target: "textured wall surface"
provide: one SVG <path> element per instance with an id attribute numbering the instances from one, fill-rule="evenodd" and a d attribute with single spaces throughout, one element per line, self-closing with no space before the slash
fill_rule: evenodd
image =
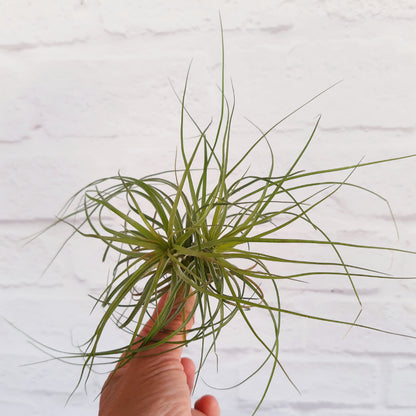
<path id="1" fill-rule="evenodd" d="M 285 122 L 270 138 L 280 173 L 291 163 L 311 133 L 318 114 L 323 116 L 314 141 L 301 163 L 301 169 L 319 169 L 357 163 L 364 155 L 366 161 L 416 153 L 416 3 L 412 0 L 292 0 L 167 1 L 53 0 L 0 0 L 0 354 L 0 414 L 7 416 L 97 415 L 99 391 L 106 374 L 92 374 L 85 393 L 81 387 L 64 406 L 79 376 L 79 368 L 54 361 L 28 365 L 49 358 L 5 320 L 49 347 L 71 352 L 87 338 L 101 312 L 88 315 L 93 304 L 87 294 L 97 295 L 103 287 L 112 264 L 101 264 L 101 245 L 80 239 L 72 240 L 43 277 L 42 272 L 70 230 L 61 226 L 25 246 L 24 239 L 48 225 L 71 194 L 90 181 L 119 172 L 138 177 L 172 168 L 178 143 L 180 107 L 169 83 L 181 92 L 189 62 L 193 59 L 189 88 L 189 107 L 202 126 L 218 118 L 221 55 L 218 10 L 222 13 L 225 34 L 227 80 L 232 79 L 236 92 L 233 158 L 241 154 L 259 134 L 245 117 L 265 129 L 335 81 L 343 81 Z M 381 416 L 408 416 L 416 414 L 416 340 L 283 315 L 280 343 L 280 361 L 302 394 L 298 394 L 280 370 L 258 415 Z M 391 203 L 400 232 L 398 241 L 386 203 L 361 191 L 343 190 L 312 216 L 334 240 L 390 245 L 416 251 L 416 158 L 399 162 L 362 169 L 354 174 L 352 181 L 382 194 Z M 237 383 L 260 364 L 265 353 L 239 321 L 218 341 L 218 374 L 214 357 L 208 362 L 195 396 L 208 392 L 218 397 L 225 415 L 250 415 L 265 386 L 267 369 L 236 389 L 214 391 L 207 386 L 226 387 Z M 416 280 L 355 279 L 364 308 L 358 323 L 416 336 Z M 353 322 L 360 309 L 347 279 L 322 277 L 302 282 L 282 282 L 281 289 L 282 304 L 289 309 Z M 350 263 L 382 269 L 396 276 L 416 276 L 416 256 L 371 251 L 364 253 L 346 249 L 341 251 Z M 260 150 L 250 160 L 252 172 L 262 172 L 265 158 Z M 265 317 L 252 310 L 252 320 L 261 328 Z M 198 358 L 198 346 L 190 346 L 185 354 Z M 291 255 L 294 247 L 281 247 L 284 254 Z"/>

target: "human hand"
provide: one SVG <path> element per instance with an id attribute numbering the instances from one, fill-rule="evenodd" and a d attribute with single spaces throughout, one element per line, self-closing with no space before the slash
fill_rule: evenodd
<path id="1" fill-rule="evenodd" d="M 188 358 L 181 358 L 182 348 L 169 351 L 171 344 L 164 344 L 154 348 L 148 353 L 139 353 L 131 360 L 109 376 L 102 390 L 100 401 L 99 416 L 220 416 L 220 409 L 217 401 L 213 396 L 207 395 L 199 399 L 195 404 L 195 408 L 191 410 L 191 391 L 193 387 L 195 368 L 193 361 Z M 179 329 L 182 323 L 182 319 L 179 313 L 166 327 L 165 330 L 172 331 Z M 155 312 L 153 318 L 148 322 L 140 333 L 141 338 L 149 332 L 155 317 Z M 190 314 L 195 300 L 191 298 L 186 301 L 185 310 L 186 317 Z M 163 307 L 166 298 L 162 297 L 157 306 L 159 310 Z M 181 335 L 175 335 L 171 341 L 180 341 Z M 192 320 L 187 326 L 188 331 L 192 325 Z"/>

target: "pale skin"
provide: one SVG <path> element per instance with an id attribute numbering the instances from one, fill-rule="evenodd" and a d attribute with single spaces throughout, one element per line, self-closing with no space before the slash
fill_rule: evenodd
<path id="1" fill-rule="evenodd" d="M 125 365 L 110 375 L 103 388 L 100 400 L 99 416 L 220 416 L 220 409 L 217 400 L 212 396 L 206 395 L 197 400 L 193 409 L 191 402 L 191 392 L 193 387 L 195 372 L 195 366 L 192 360 L 188 358 L 182 358 L 182 348 L 171 350 L 172 346 L 167 343 L 151 349 L 151 353 L 140 353 Z M 166 331 L 176 331 L 181 325 L 183 319 L 180 314 L 166 326 Z M 191 298 L 186 302 L 185 313 L 189 316 L 195 300 Z M 153 324 L 151 319 L 141 331 L 140 336 L 145 336 Z M 163 306 L 165 300 L 163 296 L 159 303 L 158 308 Z M 176 335 L 172 340 L 179 340 L 184 335 Z M 187 326 L 188 330 L 192 327 L 192 321 Z"/>

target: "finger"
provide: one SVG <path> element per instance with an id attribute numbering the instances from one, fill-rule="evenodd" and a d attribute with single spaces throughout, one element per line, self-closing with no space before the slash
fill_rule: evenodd
<path id="1" fill-rule="evenodd" d="M 204 415 L 209 416 L 220 416 L 220 408 L 218 402 L 215 397 L 214 397 L 210 395 L 206 395 L 197 400 L 195 404 L 195 409 L 203 413 Z"/>
<path id="2" fill-rule="evenodd" d="M 176 360 L 180 360 L 182 352 L 182 346 L 176 348 L 173 343 L 183 344 L 186 343 L 186 331 L 190 330 L 194 321 L 194 316 L 191 317 L 196 300 L 194 295 L 190 295 L 185 299 L 181 293 L 179 293 L 171 308 L 170 316 L 174 316 L 158 334 L 154 334 L 152 340 L 162 340 L 169 336 L 169 343 L 160 345 L 154 349 L 148 350 L 147 352 L 143 351 L 139 354 L 142 356 L 157 354 L 170 351 L 170 356 Z M 165 293 L 159 300 L 150 320 L 144 325 L 134 343 L 132 349 L 139 349 L 142 344 L 141 341 L 149 334 L 160 314 L 165 306 L 168 299 L 169 293 Z M 179 331 L 174 336 L 170 336 L 172 331 Z M 127 352 L 121 355 L 121 359 L 126 357 Z M 185 326 L 184 321 L 188 321 Z M 179 307 L 181 310 L 178 314 Z"/>
<path id="3" fill-rule="evenodd" d="M 149 333 L 158 315 L 166 303 L 168 295 L 167 293 L 162 295 L 158 302 L 154 311 L 151 317 L 143 326 L 140 332 L 136 338 L 132 346 L 132 350 L 139 349 L 141 345 L 141 340 L 146 337 Z M 117 368 L 127 355 L 130 354 L 130 349 L 122 354 L 119 361 Z"/>
<path id="4" fill-rule="evenodd" d="M 165 306 L 168 295 L 167 293 L 161 297 L 157 303 L 155 310 L 153 312 L 151 317 L 146 323 L 141 330 L 139 336 L 141 338 L 147 336 L 152 328 L 154 323 L 164 306 Z"/>
<path id="5" fill-rule="evenodd" d="M 183 366 L 186 377 L 187 384 L 189 388 L 190 392 L 192 391 L 194 382 L 196 368 L 194 363 L 191 359 L 187 358 L 182 358 L 181 361 L 182 366 Z"/>
<path id="6" fill-rule="evenodd" d="M 191 409 L 191 416 L 207 416 L 206 414 L 201 412 L 201 411 L 195 409 Z"/>
<path id="7" fill-rule="evenodd" d="M 186 325 L 183 329 L 184 331 L 191 329 L 195 318 L 189 316 L 193 313 L 195 302 L 195 296 L 191 295 L 186 298 L 180 293 L 175 300 L 171 308 L 170 317 L 172 317 L 162 330 L 168 332 L 177 331 L 183 327 L 185 321 L 188 321 Z M 150 320 L 145 324 L 140 333 L 140 338 L 147 336 L 153 326 L 154 322 L 158 319 L 159 315 L 165 306 L 168 298 L 168 294 L 164 294 L 159 300 Z M 170 340 L 174 342 L 183 339 L 183 334 L 178 334 Z"/>
<path id="8" fill-rule="evenodd" d="M 188 321 L 186 325 L 186 330 L 191 329 L 193 324 L 194 318 L 190 316 L 192 314 L 196 300 L 194 295 L 190 295 L 184 298 L 183 293 L 179 293 L 173 304 L 170 316 L 174 316 L 174 318 L 169 321 L 165 327 L 166 330 L 171 331 L 175 331 L 182 327 L 185 321 Z"/>
<path id="9" fill-rule="evenodd" d="M 194 317 L 189 317 L 192 314 L 196 299 L 194 295 L 190 295 L 184 300 L 183 293 L 179 293 L 172 306 L 170 316 L 175 315 L 163 329 L 152 337 L 153 340 L 160 340 L 168 336 L 169 332 L 181 330 L 175 335 L 169 338 L 169 344 L 164 344 L 152 350 L 140 353 L 141 356 L 146 356 L 171 351 L 171 357 L 179 361 L 182 353 L 182 347 L 176 348 L 171 347 L 174 342 L 184 344 L 186 341 L 186 331 L 190 330 L 194 322 Z M 129 363 L 130 360 L 125 358 L 134 350 L 139 349 L 142 344 L 141 342 L 150 332 L 159 315 L 165 306 L 168 299 L 169 293 L 165 293 L 158 301 L 152 316 L 142 328 L 132 347 L 125 351 L 121 356 L 116 368 L 120 368 Z M 183 312 L 177 313 L 179 308 L 182 308 Z M 188 320 L 182 332 L 185 320 Z"/>

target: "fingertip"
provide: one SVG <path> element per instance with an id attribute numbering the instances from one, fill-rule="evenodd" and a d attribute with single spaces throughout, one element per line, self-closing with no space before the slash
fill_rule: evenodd
<path id="1" fill-rule="evenodd" d="M 189 388 L 190 391 L 192 391 L 194 382 L 196 367 L 193 361 L 189 358 L 184 357 L 182 358 L 181 359 L 181 363 L 183 367 L 186 376 L 187 384 Z"/>
<path id="2" fill-rule="evenodd" d="M 195 403 L 195 409 L 200 411 L 206 415 L 207 416 L 220 416 L 220 409 L 219 404 L 215 397 L 210 395 L 206 395 L 198 399 Z"/>

